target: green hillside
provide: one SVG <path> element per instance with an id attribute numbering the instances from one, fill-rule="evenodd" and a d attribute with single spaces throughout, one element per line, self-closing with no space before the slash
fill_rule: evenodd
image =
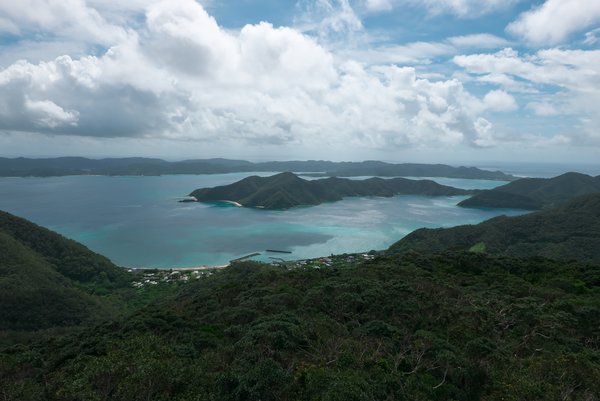
<path id="1" fill-rule="evenodd" d="M 107 316 L 116 306 L 113 302 L 101 297 L 119 289 L 128 287 L 131 280 L 124 270 L 114 265 L 107 259 L 88 250 L 84 246 L 25 220 L 4 212 L 0 212 L 0 328 L 15 330 L 31 330 L 59 326 L 68 326 L 97 319 L 102 316 Z"/>
<path id="2" fill-rule="evenodd" d="M 553 178 L 530 178 L 520 179 L 490 190 L 482 191 L 474 196 L 459 203 L 459 206 L 470 207 L 509 208 L 517 209 L 534 210 L 555 206 L 568 200 L 581 195 L 592 193 L 600 193 L 600 176 L 596 177 L 578 173 L 567 173 Z"/>
<path id="3" fill-rule="evenodd" d="M 0 231 L 0 328 L 15 330 L 31 330 L 56 326 L 66 326 L 78 324 L 95 316 L 104 309 L 92 296 L 75 287 L 72 282 L 54 270 L 52 266 L 21 243 L 4 233 Z"/>
<path id="4" fill-rule="evenodd" d="M 352 180 L 332 177 L 318 180 L 305 180 L 292 173 L 287 172 L 268 177 L 251 176 L 229 185 L 195 190 L 190 195 L 202 202 L 234 201 L 246 207 L 257 207 L 267 209 L 284 209 L 304 205 L 315 205 L 325 202 L 338 201 L 346 197 L 363 196 L 378 196 L 389 197 L 400 194 L 407 194 L 433 196 L 442 196 L 463 195 L 471 192 L 438 184 L 430 180 L 412 180 L 401 178 L 388 179 L 374 178 L 363 180 Z"/>
<path id="5" fill-rule="evenodd" d="M 90 291 L 94 291 L 94 284 L 98 292 L 103 289 L 120 287 L 131 279 L 123 269 L 116 266 L 105 257 L 91 251 L 83 245 L 45 228 L 28 221 L 5 212 L 0 211 L 0 231 L 9 235 L 42 258 L 60 274 L 81 284 L 89 285 Z"/>
<path id="6" fill-rule="evenodd" d="M 0 352 L 0 378 L 4 378 L 3 399 L 118 400 L 344 400 L 489 400 L 593 400 L 600 391 L 600 353 L 597 340 L 600 336 L 600 267 L 540 259 L 499 258 L 469 253 L 431 255 L 413 254 L 400 256 L 383 256 L 364 263 L 348 262 L 345 256 L 328 268 L 298 267 L 292 269 L 240 262 L 216 275 L 189 284 L 176 296 L 148 306 L 127 319 L 63 336 L 60 340 L 42 339 L 28 347 L 12 347 Z"/>
<path id="7" fill-rule="evenodd" d="M 149 285 L 134 291 L 128 287 L 132 277 L 83 246 L 8 213 L 0 216 L 0 400 L 224 400 L 247 401 L 351 400 L 514 401 L 595 400 L 600 391 L 600 267 L 598 256 L 600 233 L 600 194 L 580 197 L 557 208 L 515 218 L 500 217 L 481 224 L 449 230 L 418 230 L 413 238 L 437 238 L 426 242 L 399 242 L 387 252 L 364 255 L 338 255 L 323 259 L 282 263 L 281 267 L 245 261 L 181 284 Z M 468 238 L 461 246 L 448 245 L 440 238 L 448 231 L 448 238 Z M 346 185 L 348 180 L 331 179 L 331 185 Z M 127 288 L 127 303 L 117 297 Z M 372 188 L 384 191 L 375 180 Z M 461 251 L 432 252 L 448 248 Z M 284 174 L 281 179 L 296 179 Z"/>
<path id="8" fill-rule="evenodd" d="M 532 214 L 516 217 L 498 217 L 476 225 L 468 225 L 445 229 L 419 229 L 408 235 L 390 248 L 390 252 L 404 252 L 410 250 L 425 252 L 433 252 L 445 250 L 468 250 L 479 244 L 474 250 L 484 251 L 489 253 L 516 256 L 528 256 L 535 255 L 563 259 L 572 259 L 600 263 L 600 193 L 581 196 L 557 207 Z"/>

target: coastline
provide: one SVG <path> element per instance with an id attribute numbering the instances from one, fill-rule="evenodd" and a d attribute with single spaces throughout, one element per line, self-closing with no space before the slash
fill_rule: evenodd
<path id="1" fill-rule="evenodd" d="M 125 267 L 126 269 L 135 271 L 136 270 L 150 270 L 173 271 L 195 271 L 216 270 L 223 269 L 231 265 L 229 263 L 222 265 L 207 265 L 187 267 Z"/>
<path id="2" fill-rule="evenodd" d="M 244 206 L 240 203 L 235 201 L 229 200 L 222 200 L 219 202 L 222 202 L 233 205 L 237 207 L 242 207 Z"/>

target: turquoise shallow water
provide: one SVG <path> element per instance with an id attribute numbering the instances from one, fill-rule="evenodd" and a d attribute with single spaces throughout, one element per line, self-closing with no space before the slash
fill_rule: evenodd
<path id="1" fill-rule="evenodd" d="M 338 202 L 283 211 L 269 211 L 193 203 L 180 203 L 176 201 L 196 188 L 232 183 L 252 173 L 213 175 L 184 175 L 153 177 L 125 177 L 79 176 L 44 178 L 0 178 L 0 209 L 24 217 L 83 243 L 93 250 L 108 257 L 119 265 L 131 267 L 169 267 L 223 264 L 234 258 L 255 252 L 261 252 L 259 259 L 268 260 L 269 256 L 296 259 L 385 248 L 415 229 L 423 227 L 445 227 L 482 221 L 500 214 L 516 215 L 524 212 L 515 210 L 496 211 L 458 208 L 456 204 L 466 197 L 442 197 L 398 196 L 391 198 L 351 198 Z M 489 189 L 504 182 L 432 178 L 442 184 L 465 188 Z M 265 249 L 290 250 L 291 254 L 264 254 Z M 258 173 L 265 176 L 273 173 Z"/>

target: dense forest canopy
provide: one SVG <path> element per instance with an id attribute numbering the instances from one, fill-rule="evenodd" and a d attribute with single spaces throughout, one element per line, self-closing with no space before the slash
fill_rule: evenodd
<path id="1" fill-rule="evenodd" d="M 316 205 L 325 202 L 339 201 L 346 197 L 363 196 L 378 196 L 389 197 L 400 194 L 435 196 L 443 196 L 464 195 L 472 192 L 439 184 L 430 180 L 413 180 L 401 178 L 385 179 L 375 177 L 363 180 L 353 180 L 334 177 L 330 178 L 314 180 L 305 180 L 290 172 L 285 172 L 268 177 L 251 176 L 229 185 L 194 190 L 190 195 L 198 201 L 204 202 L 233 201 L 242 206 L 269 209 L 285 209 L 297 206 Z"/>
<path id="2" fill-rule="evenodd" d="M 21 329 L 32 330 L 58 326 L 68 326 L 113 315 L 121 306 L 114 298 L 118 294 L 131 286 L 131 276 L 123 269 L 116 266 L 105 257 L 95 253 L 78 243 L 28 221 L 5 212 L 0 212 L 0 326 L 4 329 Z"/>
<path id="3" fill-rule="evenodd" d="M 410 250 L 416 250 L 422 252 L 431 252 L 447 250 L 471 250 L 513 256 L 542 256 L 565 260 L 579 260 L 600 263 L 600 194 L 591 194 L 578 197 L 558 207 L 527 215 L 515 217 L 500 216 L 476 225 L 466 225 L 441 229 L 418 229 L 405 237 L 389 248 L 393 252 L 404 252 Z"/>
<path id="4" fill-rule="evenodd" d="M 307 267 L 293 270 L 248 262 L 236 264 L 222 272 L 182 287 L 180 291 L 133 313 L 128 317 L 67 333 L 58 341 L 42 335 L 30 344 L 5 348 L 0 355 L 0 371 L 3 378 L 5 399 L 191 400 L 365 400 L 384 399 L 409 400 L 590 400 L 600 392 L 600 369 L 597 339 L 600 335 L 600 268 L 575 262 L 566 263 L 540 258 L 501 258 L 472 253 L 447 253 L 432 255 L 414 253 L 402 256 L 381 256 L 363 263 L 342 263 L 326 268 Z"/>
<path id="5" fill-rule="evenodd" d="M 490 190 L 482 191 L 474 196 L 459 203 L 459 206 L 468 207 L 505 208 L 535 210 L 556 206 L 578 196 L 600 192 L 600 176 L 594 177 L 579 173 L 566 173 L 552 178 L 523 178 L 495 188 Z"/>
<path id="6" fill-rule="evenodd" d="M 462 400 L 595 400 L 600 392 L 600 267 L 598 255 L 600 194 L 582 196 L 559 206 L 525 216 L 496 218 L 478 225 L 436 230 L 418 230 L 387 250 L 360 255 L 338 255 L 306 261 L 284 262 L 274 265 L 240 261 L 218 272 L 196 275 L 190 280 L 170 281 L 171 271 L 162 275 L 170 278 L 160 283 L 143 280 L 154 272 L 127 272 L 82 245 L 8 213 L 0 213 L 0 393 L 2 400 Z"/>

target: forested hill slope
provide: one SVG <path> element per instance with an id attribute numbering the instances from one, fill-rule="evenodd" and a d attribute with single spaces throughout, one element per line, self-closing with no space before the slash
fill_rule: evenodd
<path id="1" fill-rule="evenodd" d="M 292 269 L 242 262 L 214 275 L 187 285 L 178 296 L 147 306 L 124 321 L 101 325 L 54 340 L 42 340 L 28 348 L 23 347 L 0 350 L 0 379 L 5 381 L 2 394 L 6 400 L 187 400 L 284 401 L 316 400 L 347 401 L 397 400 L 466 401 L 538 400 L 595 400 L 600 391 L 600 353 L 597 340 L 600 336 L 600 269 L 596 266 L 535 258 L 521 259 L 472 254 L 411 255 L 383 256 L 362 264 L 347 264 L 342 257 L 340 264 L 318 269 L 308 266 Z"/>
<path id="2" fill-rule="evenodd" d="M 114 307 L 113 303 L 100 296 L 117 289 L 129 286 L 130 280 L 126 272 L 114 265 L 107 259 L 90 251 L 84 246 L 25 220 L 4 212 L 0 212 L 0 325 L 3 329 L 32 330 L 56 326 L 68 326 L 108 316 Z"/>
<path id="3" fill-rule="evenodd" d="M 429 180 L 412 180 L 401 178 L 388 179 L 374 178 L 363 180 L 354 180 L 331 177 L 326 179 L 312 180 L 305 180 L 292 173 L 288 172 L 268 177 L 260 177 L 256 176 L 248 177 L 230 185 L 195 190 L 190 195 L 202 202 L 229 201 L 234 201 L 246 207 L 258 207 L 266 209 L 284 209 L 304 205 L 315 205 L 325 202 L 339 201 L 345 197 L 362 196 L 381 196 L 388 197 L 400 194 L 435 196 L 450 196 L 467 194 L 471 191 L 441 185 Z"/>
<path id="4" fill-rule="evenodd" d="M 107 258 L 91 251 L 83 245 L 48 229 L 35 224 L 25 219 L 0 211 L 0 232 L 4 232 L 22 244 L 50 264 L 60 274 L 79 283 L 94 283 L 105 287 L 120 286 L 129 279 L 127 275 L 122 268 L 116 266 Z"/>
<path id="5" fill-rule="evenodd" d="M 459 206 L 468 207 L 504 208 L 535 210 L 554 206 L 578 196 L 591 193 L 600 193 L 600 176 L 594 177 L 584 174 L 570 172 L 553 178 L 526 178 L 517 180 L 491 190 L 482 191 L 474 196 L 459 203 Z"/>
<path id="6" fill-rule="evenodd" d="M 467 225 L 444 229 L 420 229 L 413 232 L 390 247 L 390 252 L 404 252 L 410 250 L 425 252 L 433 252 L 445 250 L 467 250 L 484 251 L 488 253 L 516 256 L 527 256 L 538 255 L 553 258 L 600 262 L 600 193 L 581 196 L 554 208 L 522 216 L 514 217 L 501 216 L 476 225 Z"/>

